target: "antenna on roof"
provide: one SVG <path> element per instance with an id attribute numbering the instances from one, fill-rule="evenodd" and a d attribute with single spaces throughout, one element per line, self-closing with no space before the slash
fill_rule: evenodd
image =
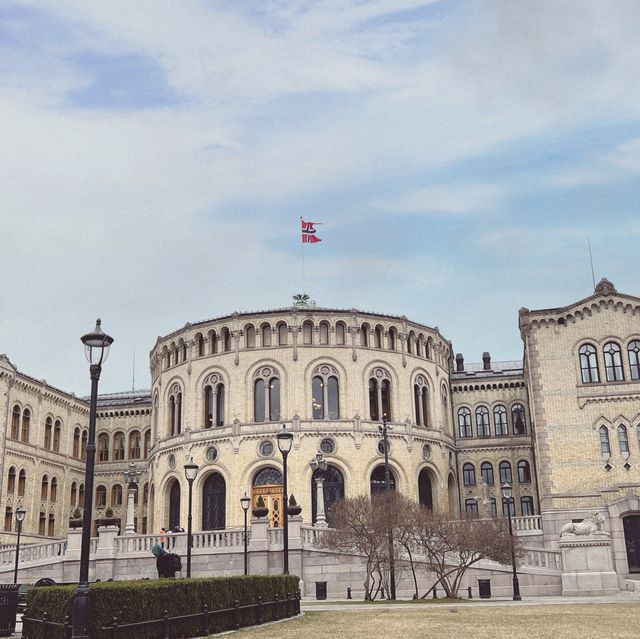
<path id="1" fill-rule="evenodd" d="M 594 291 L 596 286 L 595 277 L 594 271 L 592 254 L 590 241 L 590 237 L 588 235 L 588 245 L 590 264 L 591 268 L 592 280 L 594 289 Z"/>
<path id="2" fill-rule="evenodd" d="M 134 344 L 133 350 L 133 354 L 132 373 L 132 391 L 136 390 L 135 389 L 135 346 Z"/>

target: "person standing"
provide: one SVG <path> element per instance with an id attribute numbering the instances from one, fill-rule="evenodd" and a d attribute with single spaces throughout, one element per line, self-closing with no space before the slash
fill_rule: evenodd
<path id="1" fill-rule="evenodd" d="M 160 544 L 157 543 L 153 545 L 151 552 L 156 558 L 156 566 L 159 578 L 175 578 L 175 572 L 181 569 L 181 565 L 180 558 L 176 555 L 172 553 L 167 553 Z"/>

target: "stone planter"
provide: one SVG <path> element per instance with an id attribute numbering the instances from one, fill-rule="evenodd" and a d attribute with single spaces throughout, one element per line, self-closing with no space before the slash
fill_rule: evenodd
<path id="1" fill-rule="evenodd" d="M 289 516 L 295 516 L 299 515 L 302 511 L 302 507 L 298 505 L 294 505 L 296 506 L 289 506 L 288 508 L 288 512 Z"/>
<path id="2" fill-rule="evenodd" d="M 269 509 L 265 507 L 257 507 L 252 509 L 252 515 L 257 518 L 262 518 L 267 516 L 269 512 Z"/>
<path id="3" fill-rule="evenodd" d="M 69 519 L 69 523 L 68 525 L 69 529 L 76 529 L 81 528 L 83 523 L 83 519 L 81 518 L 71 518 Z"/>

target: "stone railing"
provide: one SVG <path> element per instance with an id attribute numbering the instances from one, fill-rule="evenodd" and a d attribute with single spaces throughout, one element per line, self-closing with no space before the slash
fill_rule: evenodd
<path id="1" fill-rule="evenodd" d="M 303 547 L 316 546 L 320 545 L 320 539 L 331 529 L 325 528 L 317 528 L 310 526 L 301 526 L 301 535 Z"/>
<path id="2" fill-rule="evenodd" d="M 140 552 L 149 553 L 154 544 L 161 543 L 166 550 L 172 551 L 175 549 L 178 535 L 174 534 L 161 535 L 155 534 L 153 535 L 126 535 L 115 538 L 115 547 L 117 553 L 135 553 Z"/>
<path id="3" fill-rule="evenodd" d="M 47 543 L 22 546 L 20 549 L 19 563 L 42 561 L 48 560 L 54 558 L 62 557 L 65 553 L 66 545 L 66 541 L 56 541 Z M 0 551 L 0 566 L 11 566 L 15 564 L 15 547 Z"/>
<path id="4" fill-rule="evenodd" d="M 283 545 L 283 532 L 282 528 L 271 528 L 267 530 L 267 535 L 268 541 L 270 545 Z"/>
<path id="5" fill-rule="evenodd" d="M 513 517 L 512 520 L 513 529 L 515 532 L 534 531 L 542 531 L 541 518 L 538 514 L 538 516 L 525 516 Z"/>
<path id="6" fill-rule="evenodd" d="M 562 557 L 560 551 L 547 550 L 531 548 L 524 548 L 523 553 L 518 563 L 522 566 L 543 568 L 553 570 L 562 571 Z"/>
<path id="7" fill-rule="evenodd" d="M 242 548 L 244 543 L 244 530 L 242 529 L 229 529 L 218 531 L 209 531 L 194 533 L 192 535 L 193 542 L 192 548 L 212 549 L 223 548 Z M 246 535 L 249 541 L 251 537 L 251 532 L 249 528 Z"/>

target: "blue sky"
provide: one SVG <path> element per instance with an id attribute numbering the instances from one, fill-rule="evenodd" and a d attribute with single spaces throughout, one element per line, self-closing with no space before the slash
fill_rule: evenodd
<path id="1" fill-rule="evenodd" d="M 469 361 L 479 361 L 485 349 L 497 360 L 521 358 L 516 310 L 566 305 L 593 292 L 586 238 L 591 239 L 596 280 L 606 275 L 621 291 L 640 296 L 640 221 L 637 203 L 640 198 L 640 13 L 637 2 L 347 0 L 163 1 L 6 0 L 0 4 L 0 165 L 2 249 L 0 256 L 0 347 L 23 372 L 83 396 L 90 387 L 79 339 L 99 315 L 116 340 L 100 386 L 104 392 L 130 389 L 133 349 L 137 354 L 136 387 L 148 387 L 147 355 L 157 338 L 189 322 L 238 311 L 288 306 L 294 293 L 305 291 L 322 306 L 389 312 L 437 327 Z M 298 217 L 322 222 L 322 243 L 306 247 L 306 279 L 302 280 Z"/>

